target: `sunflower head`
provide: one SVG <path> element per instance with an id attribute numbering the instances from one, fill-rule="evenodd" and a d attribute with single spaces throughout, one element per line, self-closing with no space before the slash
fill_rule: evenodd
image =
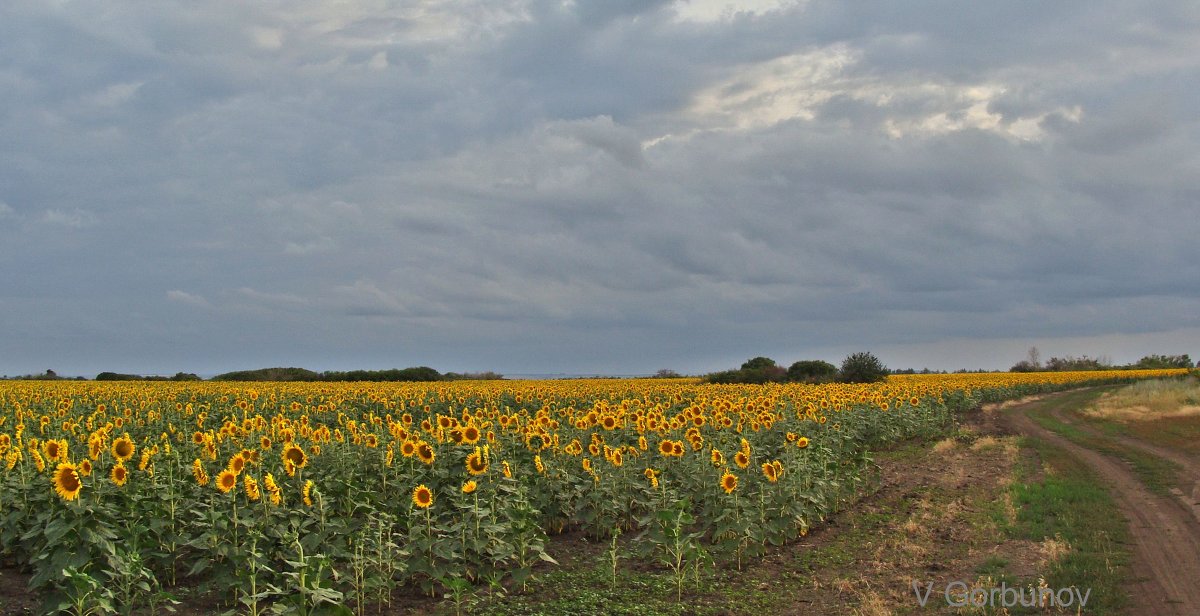
<path id="1" fill-rule="evenodd" d="M 773 483 L 778 480 L 779 476 L 777 467 L 768 462 L 764 462 L 761 466 L 764 475 L 768 481 Z"/>
<path id="2" fill-rule="evenodd" d="M 416 486 L 412 494 L 412 501 L 415 506 L 420 508 L 427 509 L 433 504 L 434 498 L 432 491 L 428 487 L 423 484 Z"/>
<path id="3" fill-rule="evenodd" d="M 242 472 L 246 463 L 246 459 L 240 452 L 231 458 L 228 464 L 227 468 L 236 475 Z"/>
<path id="4" fill-rule="evenodd" d="M 195 458 L 192 464 L 192 471 L 196 481 L 201 486 L 206 485 L 209 481 L 209 477 L 200 458 Z"/>
<path id="5" fill-rule="evenodd" d="M 297 468 L 303 468 L 307 465 L 308 461 L 307 455 L 302 448 L 294 444 L 288 444 L 283 450 L 281 456 L 285 463 L 289 463 Z"/>
<path id="6" fill-rule="evenodd" d="M 303 486 L 302 495 L 302 499 L 306 507 L 312 507 L 314 503 L 312 496 L 315 483 L 311 480 L 307 480 Z"/>
<path id="7" fill-rule="evenodd" d="M 128 461 L 134 455 L 135 447 L 130 437 L 127 434 L 115 440 L 114 439 L 111 449 L 113 455 L 118 461 L 123 462 Z"/>
<path id="8" fill-rule="evenodd" d="M 475 476 L 481 475 L 487 471 L 489 467 L 488 462 L 484 458 L 480 448 L 476 447 L 475 451 L 468 455 L 466 461 L 466 468 L 469 474 Z"/>
<path id="9" fill-rule="evenodd" d="M 237 486 L 237 474 L 227 468 L 218 473 L 215 481 L 217 489 L 223 493 L 229 493 Z"/>
<path id="10" fill-rule="evenodd" d="M 802 436 L 795 441 L 797 448 L 804 448 L 808 447 L 809 443 L 809 438 Z"/>
<path id="11" fill-rule="evenodd" d="M 114 466 L 110 472 L 110 478 L 113 483 L 119 487 L 125 485 L 128 479 L 128 470 L 123 464 L 119 463 Z"/>
<path id="12" fill-rule="evenodd" d="M 417 444 L 417 456 L 420 461 L 428 465 L 432 465 L 436 457 L 434 449 L 426 442 L 422 441 Z"/>
<path id="13" fill-rule="evenodd" d="M 470 494 L 476 491 L 478 486 L 475 480 L 469 480 L 463 484 L 462 489 L 463 494 Z"/>
<path id="14" fill-rule="evenodd" d="M 730 472 L 727 469 L 720 479 L 720 486 L 727 494 L 732 493 L 737 488 L 738 482 L 738 478 Z"/>
<path id="15" fill-rule="evenodd" d="M 63 500 L 70 501 L 77 499 L 82 487 L 82 481 L 76 466 L 68 462 L 59 463 L 53 475 L 53 482 L 55 491 Z"/>
<path id="16" fill-rule="evenodd" d="M 748 454 L 744 451 L 738 451 L 734 456 L 734 461 L 736 465 L 740 468 L 744 469 L 748 467 L 750 460 Z"/>
<path id="17" fill-rule="evenodd" d="M 251 476 L 248 473 L 244 479 L 243 484 L 247 497 L 252 501 L 258 501 L 261 497 L 261 492 L 257 481 Z"/>

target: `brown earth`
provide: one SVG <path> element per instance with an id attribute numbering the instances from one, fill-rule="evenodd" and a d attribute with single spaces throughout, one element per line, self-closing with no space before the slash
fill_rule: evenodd
<path id="1" fill-rule="evenodd" d="M 1063 423 L 1072 425 L 1091 434 L 1113 439 L 1124 446 L 1138 450 L 1173 463 L 1180 468 L 1179 481 L 1182 488 L 1172 488 L 1171 492 L 1200 523 L 1200 458 L 1185 452 L 1145 441 L 1134 437 L 1121 435 L 1104 435 L 1085 423 L 1076 421 L 1072 416 L 1061 409 L 1055 409 L 1050 413 L 1054 418 Z"/>
<path id="2" fill-rule="evenodd" d="M 1032 402 L 1010 406 L 1004 415 L 1016 432 L 1035 437 L 1060 448 L 1089 466 L 1103 481 L 1130 523 L 1134 573 L 1131 614 L 1168 614 L 1191 615 L 1200 614 L 1200 523 L 1187 503 L 1153 494 L 1140 482 L 1124 461 L 1081 446 L 1036 424 L 1026 413 Z M 1123 444 L 1174 461 L 1194 473 L 1197 467 L 1196 460 L 1136 439 L 1123 437 L 1118 439 Z M 1059 421 L 1069 422 L 1070 418 L 1057 412 Z M 1089 429 L 1075 422 L 1070 422 L 1083 429 Z"/>

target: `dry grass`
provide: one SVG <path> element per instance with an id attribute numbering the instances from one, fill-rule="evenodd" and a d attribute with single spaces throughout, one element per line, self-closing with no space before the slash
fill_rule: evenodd
<path id="1" fill-rule="evenodd" d="M 893 612 L 885 599 L 873 591 L 868 590 L 861 595 L 861 599 L 859 607 L 853 611 L 853 614 L 860 616 L 891 616 Z"/>
<path id="2" fill-rule="evenodd" d="M 1059 561 L 1072 551 L 1069 543 L 1060 537 L 1055 538 L 1047 538 L 1043 540 L 1040 546 L 1041 556 L 1039 567 L 1043 568 L 1051 563 Z"/>
<path id="3" fill-rule="evenodd" d="M 946 438 L 936 443 L 932 449 L 934 453 L 945 453 L 954 450 L 957 446 L 957 441 L 953 438 Z"/>
<path id="4" fill-rule="evenodd" d="M 1193 379 L 1184 380 L 1154 380 L 1136 383 L 1111 393 L 1105 394 L 1093 405 L 1083 410 L 1083 414 L 1089 417 L 1130 422 L 1193 416 L 1200 416 L 1200 381 Z"/>

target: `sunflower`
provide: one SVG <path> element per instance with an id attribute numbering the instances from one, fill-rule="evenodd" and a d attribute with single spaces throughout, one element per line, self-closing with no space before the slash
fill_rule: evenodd
<path id="1" fill-rule="evenodd" d="M 236 487 L 237 483 L 237 474 L 227 468 L 218 473 L 215 481 L 217 489 L 223 493 L 228 493 Z"/>
<path id="2" fill-rule="evenodd" d="M 257 481 L 251 476 L 247 474 L 243 481 L 243 485 L 247 496 L 251 501 L 258 501 L 261 497 L 261 493 Z"/>
<path id="3" fill-rule="evenodd" d="M 115 440 L 112 445 L 111 450 L 114 457 L 120 462 L 125 462 L 132 458 L 136 448 L 127 433 L 125 435 Z"/>
<path id="4" fill-rule="evenodd" d="M 434 496 L 431 490 L 423 484 L 416 486 L 413 492 L 411 498 L 414 505 L 420 508 L 427 509 L 433 504 Z"/>
<path id="5" fill-rule="evenodd" d="M 67 461 L 67 444 L 65 440 L 60 440 L 50 439 L 44 443 L 43 450 L 48 461 L 52 463 L 62 460 L 63 462 Z"/>
<path id="6" fill-rule="evenodd" d="M 720 480 L 720 486 L 727 494 L 731 493 L 737 488 L 738 482 L 738 478 L 726 469 Z"/>
<path id="7" fill-rule="evenodd" d="M 192 464 L 192 472 L 198 484 L 202 486 L 207 485 L 210 479 L 206 472 L 202 462 L 199 458 L 195 458 Z"/>
<path id="8" fill-rule="evenodd" d="M 796 440 L 796 446 L 799 448 L 804 448 L 808 447 L 809 443 L 809 438 L 802 436 Z"/>
<path id="9" fill-rule="evenodd" d="M 608 458 L 610 463 L 614 466 L 618 467 L 622 466 L 623 462 L 623 455 L 621 449 L 615 449 Z"/>
<path id="10" fill-rule="evenodd" d="M 734 460 L 738 467 L 744 469 L 748 467 L 750 460 L 748 454 L 744 451 L 738 451 L 734 456 Z"/>
<path id="11" fill-rule="evenodd" d="M 669 440 L 665 440 L 659 442 L 659 451 L 661 455 L 669 457 L 673 455 L 674 450 L 673 443 Z"/>
<path id="12" fill-rule="evenodd" d="M 711 457 L 710 455 L 711 463 L 716 467 L 720 467 L 724 465 L 725 461 L 722 452 L 715 448 L 711 452 Z"/>
<path id="13" fill-rule="evenodd" d="M 586 457 L 582 459 L 582 467 L 584 471 L 591 473 L 593 469 L 591 459 Z"/>
<path id="14" fill-rule="evenodd" d="M 462 489 L 463 494 L 469 494 L 474 493 L 478 486 L 475 480 L 469 480 L 463 484 Z"/>
<path id="15" fill-rule="evenodd" d="M 119 487 L 125 485 L 128 479 L 128 471 L 123 463 L 118 463 L 110 470 L 110 478 L 113 483 Z"/>
<path id="16" fill-rule="evenodd" d="M 645 436 L 639 436 L 638 441 L 638 447 L 644 451 L 648 449 L 648 443 Z"/>
<path id="17" fill-rule="evenodd" d="M 260 439 L 260 448 L 265 451 L 271 449 L 272 445 L 272 441 L 269 437 L 264 435 Z"/>
<path id="18" fill-rule="evenodd" d="M 194 444 L 199 445 L 203 445 L 206 441 L 206 437 L 204 433 L 199 431 L 195 431 L 192 436 L 192 440 Z"/>
<path id="19" fill-rule="evenodd" d="M 658 473 L 650 468 L 646 468 L 644 472 L 644 476 L 649 480 L 653 488 L 657 488 L 659 486 Z"/>
<path id="20" fill-rule="evenodd" d="M 79 472 L 82 477 L 87 477 L 91 475 L 93 468 L 91 460 L 85 459 L 79 464 Z"/>
<path id="21" fill-rule="evenodd" d="M 304 485 L 302 491 L 302 499 L 306 507 L 312 507 L 314 503 L 312 498 L 313 490 L 315 485 L 312 480 L 307 480 Z"/>
<path id="22" fill-rule="evenodd" d="M 434 449 L 426 442 L 422 441 L 417 444 L 417 456 L 420 461 L 428 465 L 432 465 L 436 457 Z"/>
<path id="23" fill-rule="evenodd" d="M 68 462 L 59 463 L 53 475 L 53 482 L 55 491 L 63 500 L 70 501 L 77 499 L 82 487 L 82 480 L 75 465 Z"/>
<path id="24" fill-rule="evenodd" d="M 236 475 L 240 474 L 243 470 L 245 466 L 246 460 L 241 453 L 237 453 L 229 461 L 227 468 Z"/>
<path id="25" fill-rule="evenodd" d="M 683 445 L 681 441 L 674 441 L 672 444 L 672 455 L 675 457 L 682 457 L 684 453 Z"/>
<path id="26" fill-rule="evenodd" d="M 764 475 L 768 481 L 773 483 L 778 481 L 779 475 L 778 468 L 769 462 L 764 462 L 761 466 Z"/>
<path id="27" fill-rule="evenodd" d="M 401 448 L 400 450 L 402 455 L 407 458 L 411 458 L 416 452 L 416 445 L 413 441 L 409 440 L 404 440 L 401 444 Z"/>
<path id="28" fill-rule="evenodd" d="M 46 462 L 40 453 L 35 447 L 29 451 L 33 457 L 35 464 L 36 468 L 39 473 L 44 471 L 46 466 Z"/>
<path id="29" fill-rule="evenodd" d="M 469 474 L 476 476 L 484 474 L 489 469 L 489 464 L 484 458 L 479 447 L 476 447 L 475 451 L 468 455 L 466 461 L 466 468 Z"/>
<path id="30" fill-rule="evenodd" d="M 478 442 L 481 437 L 480 429 L 473 425 L 469 425 L 462 430 L 462 442 L 468 445 L 472 445 Z"/>
<path id="31" fill-rule="evenodd" d="M 545 467 L 540 455 L 534 455 L 534 462 L 537 472 L 541 474 L 545 472 Z"/>
<path id="32" fill-rule="evenodd" d="M 512 471 L 509 462 L 505 460 L 501 461 L 503 474 L 507 478 L 512 478 Z"/>
<path id="33" fill-rule="evenodd" d="M 281 457 L 285 463 L 289 463 L 293 465 L 297 468 L 304 468 L 308 462 L 307 456 L 302 448 L 294 444 L 290 444 L 282 450 Z"/>

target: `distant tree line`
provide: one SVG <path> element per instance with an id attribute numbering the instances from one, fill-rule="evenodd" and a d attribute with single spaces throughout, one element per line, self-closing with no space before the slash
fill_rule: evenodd
<path id="1" fill-rule="evenodd" d="M 1181 368 L 1190 369 L 1196 366 L 1188 354 L 1174 355 L 1166 355 L 1154 354 L 1145 356 L 1132 364 L 1115 365 L 1106 357 L 1093 358 L 1086 355 L 1080 356 L 1052 357 L 1044 363 L 1039 360 L 1040 354 L 1035 346 L 1029 350 L 1027 358 L 1016 363 L 1010 368 L 1010 372 L 1071 371 L 1117 370 L 1164 369 Z"/>
<path id="2" fill-rule="evenodd" d="M 857 383 L 876 382 L 884 380 L 890 372 L 876 356 L 866 351 L 849 355 L 844 359 L 840 368 L 824 360 L 806 360 L 796 361 L 787 368 L 777 365 L 775 361 L 766 357 L 755 357 L 743 363 L 739 369 L 722 371 L 708 374 L 703 378 L 704 382 L 716 384 L 743 383 L 755 384 L 792 382 L 811 383 L 825 383 L 832 382 Z"/>
<path id="3" fill-rule="evenodd" d="M 310 381 L 333 382 L 423 382 L 469 380 L 495 380 L 504 379 L 503 375 L 491 371 L 476 373 L 460 373 L 450 372 L 443 374 L 432 368 L 424 366 L 399 369 L 334 371 L 316 372 L 301 368 L 271 368 L 230 372 L 215 376 L 212 380 L 223 381 Z"/>
<path id="4" fill-rule="evenodd" d="M 179 372 L 172 376 L 146 375 L 146 376 L 134 374 L 125 374 L 110 372 L 101 372 L 94 379 L 98 381 L 198 381 L 203 380 L 197 374 Z"/>

